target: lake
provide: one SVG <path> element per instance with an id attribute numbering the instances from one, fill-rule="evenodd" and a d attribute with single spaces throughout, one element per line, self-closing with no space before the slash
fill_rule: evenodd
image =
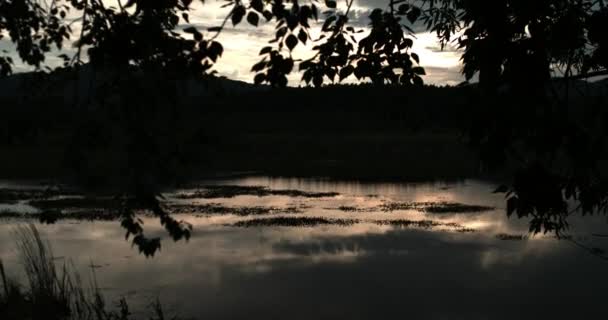
<path id="1" fill-rule="evenodd" d="M 146 258 L 132 247 L 118 221 L 86 221 L 79 219 L 66 219 L 50 225 L 36 225 L 50 241 L 58 261 L 71 260 L 85 278 L 94 271 L 98 284 L 111 302 L 124 295 L 136 314 L 143 311 L 158 296 L 168 312 L 187 319 L 372 319 L 395 318 L 428 319 L 573 319 L 606 316 L 605 294 L 608 290 L 608 263 L 568 240 L 559 240 L 551 234 L 528 235 L 528 220 L 506 217 L 504 195 L 493 193 L 496 183 L 472 180 L 455 183 L 420 183 L 414 184 L 341 182 L 318 179 L 299 179 L 252 177 L 199 182 L 196 186 L 165 192 L 166 203 L 178 219 L 191 223 L 194 231 L 189 241 L 173 242 L 153 217 L 143 217 L 146 235 L 162 237 L 162 249 L 153 258 Z M 0 206 L 0 254 L 9 274 L 19 277 L 20 271 L 12 231 L 16 225 L 36 220 L 13 217 L 8 212 L 36 213 L 36 209 L 23 201 Z M 608 248 L 608 239 L 592 236 L 608 230 L 605 216 L 575 217 L 570 220 L 569 235 L 578 243 L 594 248 Z M 4 180 L 0 187 L 15 189 L 33 186 Z M 53 199 L 75 197 L 68 195 L 57 195 Z"/>

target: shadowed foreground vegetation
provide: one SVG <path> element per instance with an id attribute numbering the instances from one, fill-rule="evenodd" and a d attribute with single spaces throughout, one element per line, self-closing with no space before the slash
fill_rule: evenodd
<path id="1" fill-rule="evenodd" d="M 153 320 L 178 319 L 174 317 L 166 317 L 158 299 L 150 304 L 150 317 L 135 317 L 131 312 L 125 299 L 121 298 L 114 309 L 109 307 L 97 283 L 93 272 L 88 287 L 84 284 L 81 277 L 72 264 L 65 261 L 59 267 L 50 244 L 43 239 L 34 225 L 18 227 L 15 232 L 16 242 L 20 260 L 25 276 L 24 283 L 20 283 L 9 277 L 0 259 L 0 273 L 2 288 L 0 292 L 0 318 L 4 320 L 122 320 L 148 319 Z"/>

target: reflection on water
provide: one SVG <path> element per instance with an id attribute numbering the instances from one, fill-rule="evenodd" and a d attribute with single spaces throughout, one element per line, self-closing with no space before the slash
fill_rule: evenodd
<path id="1" fill-rule="evenodd" d="M 157 296 L 176 313 L 201 319 L 293 318 L 298 319 L 377 319 L 381 318 L 446 319 L 540 319 L 552 317 L 561 319 L 584 318 L 589 314 L 605 314 L 603 293 L 608 289 L 607 264 L 565 241 L 539 236 L 517 241 L 499 240 L 497 234 L 516 235 L 527 234 L 527 221 L 505 218 L 503 195 L 492 194 L 493 185 L 475 181 L 453 184 L 366 184 L 294 179 L 249 178 L 238 180 L 212 182 L 223 185 L 245 185 L 313 192 L 338 192 L 336 197 L 315 198 L 280 196 L 261 197 L 245 195 L 224 199 L 174 199 L 175 194 L 191 190 L 178 190 L 165 194 L 170 201 L 231 206 L 297 207 L 303 210 L 288 216 L 336 219 L 357 219 L 360 223 L 345 226 L 328 224 L 311 227 L 276 227 L 237 228 L 230 225 L 238 221 L 257 218 L 226 214 L 181 214 L 181 218 L 195 225 L 190 243 L 172 243 L 154 219 L 144 218 L 147 234 L 164 238 L 162 250 L 154 259 L 146 259 L 124 240 L 124 231 L 117 222 L 63 222 L 38 228 L 51 239 L 57 256 L 72 258 L 85 275 L 93 262 L 98 281 L 110 297 L 126 296 L 135 308 L 143 308 L 150 298 Z M 496 208 L 488 211 L 452 214 L 430 214 L 416 210 L 374 211 L 381 205 L 393 202 L 433 202 L 438 201 L 472 204 Z M 457 232 L 448 228 L 429 229 L 397 227 L 375 222 L 397 220 L 430 220 L 456 224 L 474 229 L 472 233 Z M 10 230 L 18 220 L 5 220 L 0 223 L 0 254 L 10 271 L 18 269 Z M 580 238 L 606 229 L 605 219 L 599 217 L 572 219 L 572 233 Z M 594 245 L 608 247 L 608 243 L 594 238 Z M 370 210 L 344 211 L 339 207 L 353 207 Z"/>

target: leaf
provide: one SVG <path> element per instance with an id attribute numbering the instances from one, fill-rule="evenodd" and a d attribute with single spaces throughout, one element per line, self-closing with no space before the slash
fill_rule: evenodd
<path id="1" fill-rule="evenodd" d="M 306 44 L 308 37 L 308 36 L 304 29 L 300 29 L 300 30 L 298 34 L 298 39 L 304 44 Z"/>
<path id="2" fill-rule="evenodd" d="M 423 86 L 424 84 L 424 82 L 422 78 L 418 76 L 415 76 L 414 75 L 413 80 L 414 85 L 419 86 Z"/>
<path id="3" fill-rule="evenodd" d="M 266 80 L 266 75 L 263 73 L 258 73 L 260 74 L 256 74 L 254 78 L 254 84 L 258 85 L 262 83 Z"/>
<path id="4" fill-rule="evenodd" d="M 419 54 L 413 53 L 411 53 L 411 56 L 416 62 L 418 64 L 420 63 L 420 59 L 418 55 Z"/>
<path id="5" fill-rule="evenodd" d="M 299 15 L 300 23 L 303 25 L 308 25 L 308 20 L 312 15 L 312 11 L 310 7 L 308 6 L 302 6 L 301 8 L 300 6 Z"/>
<path id="6" fill-rule="evenodd" d="M 335 0 L 325 0 L 325 3 L 328 8 L 335 9 L 337 6 L 337 4 Z"/>
<path id="7" fill-rule="evenodd" d="M 510 217 L 515 211 L 518 205 L 518 198 L 516 197 L 512 197 L 507 200 L 507 216 Z"/>
<path id="8" fill-rule="evenodd" d="M 298 41 L 297 37 L 292 34 L 290 34 L 285 41 L 286 46 L 287 46 L 290 51 L 297 45 Z"/>
<path id="9" fill-rule="evenodd" d="M 185 13 L 182 13 L 182 16 L 183 20 L 187 22 L 188 24 L 189 22 L 189 16 L 187 12 L 183 12 Z"/>
<path id="10" fill-rule="evenodd" d="M 193 35 L 193 36 L 196 41 L 200 41 L 203 39 L 203 35 L 194 27 L 189 27 L 182 30 L 186 33 L 189 33 Z"/>
<path id="11" fill-rule="evenodd" d="M 410 11 L 408 11 L 407 16 L 406 14 L 408 20 L 413 24 L 417 21 L 421 14 L 421 10 L 417 7 L 412 7 Z"/>
<path id="12" fill-rule="evenodd" d="M 252 11 L 250 11 L 247 16 L 247 20 L 250 24 L 254 26 L 258 26 L 259 18 L 258 14 Z"/>
<path id="13" fill-rule="evenodd" d="M 328 31 L 331 24 L 331 23 L 337 19 L 336 16 L 329 16 L 324 22 L 322 27 L 322 31 Z"/>
<path id="14" fill-rule="evenodd" d="M 287 32 L 288 31 L 287 27 L 282 27 L 278 29 L 277 29 L 275 37 L 278 39 L 282 38 Z"/>
<path id="15" fill-rule="evenodd" d="M 191 27 L 184 28 L 183 30 L 185 33 L 189 33 L 193 34 L 197 32 L 198 32 L 196 28 L 191 26 Z"/>
<path id="16" fill-rule="evenodd" d="M 263 15 L 267 21 L 270 21 L 272 19 L 273 15 L 271 11 L 267 10 L 266 9 L 263 13 Z"/>
<path id="17" fill-rule="evenodd" d="M 313 77 L 313 83 L 315 87 L 321 87 L 321 86 L 323 83 L 323 76 L 319 74 L 318 74 Z"/>
<path id="18" fill-rule="evenodd" d="M 251 71 L 254 72 L 258 72 L 262 70 L 266 67 L 267 63 L 266 59 L 261 61 L 253 65 Z"/>
<path id="19" fill-rule="evenodd" d="M 237 5 L 233 10 L 233 12 L 231 18 L 233 26 L 235 26 L 241 22 L 246 12 L 246 8 L 242 5 Z"/>
<path id="20" fill-rule="evenodd" d="M 217 57 L 221 57 L 223 53 L 223 47 L 219 42 L 213 41 L 209 46 L 208 51 L 210 55 L 210 58 L 215 62 L 217 59 Z"/>
<path id="21" fill-rule="evenodd" d="M 417 75 L 426 75 L 425 69 L 422 67 L 418 66 L 413 68 L 412 67 L 412 72 Z"/>
<path id="22" fill-rule="evenodd" d="M 351 65 L 347 65 L 349 66 L 346 66 L 341 69 L 340 70 L 339 75 L 340 81 L 344 80 L 346 78 L 351 75 L 354 71 L 354 67 Z"/>
<path id="23" fill-rule="evenodd" d="M 300 71 L 309 69 L 313 64 L 310 60 L 308 60 L 301 62 L 299 65 L 299 69 Z"/>
<path id="24" fill-rule="evenodd" d="M 253 9 L 261 13 L 263 13 L 264 9 L 264 5 L 262 1 L 263 0 L 252 0 L 250 4 Z"/>
<path id="25" fill-rule="evenodd" d="M 294 63 L 293 60 L 294 59 L 288 58 L 284 60 L 283 59 L 283 63 L 279 65 L 280 69 L 283 74 L 288 74 L 292 71 Z"/>
<path id="26" fill-rule="evenodd" d="M 269 46 L 265 46 L 267 47 L 262 48 L 259 53 L 259 55 L 262 55 L 270 53 L 272 49 L 273 48 Z"/>
<path id="27" fill-rule="evenodd" d="M 222 27 L 218 26 L 214 27 L 209 27 L 208 30 L 210 32 L 218 32 L 222 30 Z"/>
<path id="28" fill-rule="evenodd" d="M 411 48 L 413 45 L 413 40 L 409 38 L 405 38 L 404 40 L 403 38 L 403 44 L 404 44 L 406 48 Z"/>

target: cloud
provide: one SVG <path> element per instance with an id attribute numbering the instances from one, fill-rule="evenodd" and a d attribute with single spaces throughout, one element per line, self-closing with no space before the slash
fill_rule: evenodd
<path id="1" fill-rule="evenodd" d="M 253 81 L 254 74 L 250 71 L 252 65 L 260 60 L 258 54 L 260 49 L 268 45 L 268 41 L 274 38 L 275 28 L 275 21 L 267 22 L 262 17 L 260 26 L 256 27 L 249 25 L 245 20 L 234 28 L 229 20 L 218 39 L 225 48 L 223 55 L 214 68 L 221 75 L 249 82 Z M 413 50 L 421 57 L 421 64 L 429 70 L 433 70 L 425 79 L 427 83 L 446 84 L 458 83 L 463 80 L 459 73 L 460 67 L 460 51 L 450 46 L 441 51 L 437 42 L 436 36 L 424 31 L 424 27 L 417 25 L 412 28 L 417 32 Z M 196 1 L 190 14 L 190 24 L 203 30 L 221 24 L 231 8 L 221 8 L 223 2 L 215 1 L 202 4 Z M 387 9 L 387 0 L 359 0 L 354 3 L 350 13 L 351 24 L 358 29 L 365 29 L 357 36 L 362 37 L 368 32 L 369 14 L 373 8 Z M 15 57 L 15 72 L 30 71 L 32 68 L 22 63 L 16 56 L 13 46 L 5 39 L 0 41 L 0 50 L 3 48 L 9 50 L 9 55 Z M 312 43 L 309 41 L 306 47 L 299 43 L 293 53 L 294 59 L 307 59 L 313 56 Z M 61 60 L 55 57 L 61 53 L 73 53 L 70 43 L 65 43 L 65 50 L 51 52 L 48 57 L 47 64 L 52 67 L 60 64 Z M 315 40 L 321 34 L 320 30 L 323 20 L 321 16 L 319 20 L 311 25 L 311 35 Z M 300 85 L 301 73 L 295 72 L 289 76 L 289 85 L 296 86 Z M 340 2 L 337 10 L 346 10 L 345 2 Z M 211 37 L 213 33 L 205 32 L 205 37 Z M 73 28 L 80 28 L 75 24 Z"/>

